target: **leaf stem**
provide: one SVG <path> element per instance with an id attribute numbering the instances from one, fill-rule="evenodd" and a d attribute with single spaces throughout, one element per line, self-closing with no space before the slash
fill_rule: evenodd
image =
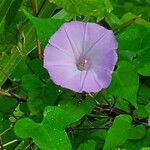
<path id="1" fill-rule="evenodd" d="M 41 61 L 42 59 L 42 53 L 41 48 L 40 41 L 37 35 L 36 36 L 36 44 L 38 52 L 38 56 Z M 38 16 L 37 15 L 39 11 L 38 12 L 37 1 L 35 0 L 31 0 L 31 4 L 34 16 Z"/>
<path id="2" fill-rule="evenodd" d="M 0 136 L 0 149 L 3 150 L 4 149 L 2 139 L 1 134 Z"/>
<path id="3" fill-rule="evenodd" d="M 9 97 L 13 97 L 22 102 L 26 102 L 27 98 L 25 96 L 16 94 L 17 93 L 8 92 L 7 90 L 1 89 L 0 90 L 0 95 Z"/>
<path id="4" fill-rule="evenodd" d="M 7 146 L 16 142 L 18 142 L 18 140 L 16 139 L 14 140 L 13 140 L 1 146 L 0 147 L 1 150 L 4 150 L 2 148 L 6 147 Z"/>
<path id="5" fill-rule="evenodd" d="M 1 133 L 0 132 L 0 137 L 7 132 L 13 128 L 11 127 L 8 128 Z"/>
<path id="6" fill-rule="evenodd" d="M 40 7 L 39 10 L 38 9 L 36 15 L 37 17 L 40 13 L 42 9 L 46 2 L 46 0 L 42 0 L 44 1 L 42 2 Z"/>

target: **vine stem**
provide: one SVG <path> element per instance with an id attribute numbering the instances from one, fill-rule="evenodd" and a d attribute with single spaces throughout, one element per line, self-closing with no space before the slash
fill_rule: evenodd
<path id="1" fill-rule="evenodd" d="M 0 145 L 0 149 L 1 149 L 11 144 L 18 142 L 18 140 L 16 139 L 14 140 L 13 140 L 7 143 L 2 145 L 1 147 Z"/>
<path id="2" fill-rule="evenodd" d="M 2 138 L 0 134 L 0 149 L 3 150 L 4 148 Z"/>
<path id="3" fill-rule="evenodd" d="M 40 8 L 39 8 L 37 13 L 36 14 L 37 17 L 40 13 L 43 7 L 46 3 L 46 0 L 43 0 L 43 1 L 40 6 Z"/>
<path id="4" fill-rule="evenodd" d="M 1 133 L 0 132 L 0 136 L 4 135 L 4 134 L 12 129 L 12 127 L 10 127 L 8 128 Z"/>
<path id="5" fill-rule="evenodd" d="M 13 97 L 20 101 L 25 102 L 27 98 L 25 96 L 19 95 L 15 93 L 10 92 L 6 91 L 8 90 L 0 89 L 0 95 L 9 97 Z"/>
<path id="6" fill-rule="evenodd" d="M 37 35 L 37 32 L 36 35 L 36 44 L 38 52 L 38 56 L 41 61 L 42 59 L 42 53 L 41 48 L 40 41 Z M 34 16 L 37 16 L 38 12 L 39 14 L 38 10 L 37 1 L 35 0 L 31 0 L 31 4 Z"/>

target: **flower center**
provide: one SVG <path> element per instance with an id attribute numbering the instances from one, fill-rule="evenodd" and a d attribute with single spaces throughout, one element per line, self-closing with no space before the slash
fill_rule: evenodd
<path id="1" fill-rule="evenodd" d="M 84 70 L 88 70 L 88 69 L 90 66 L 89 59 L 86 58 L 82 56 L 83 57 L 80 57 L 77 61 L 76 65 L 78 70 L 83 71 Z"/>

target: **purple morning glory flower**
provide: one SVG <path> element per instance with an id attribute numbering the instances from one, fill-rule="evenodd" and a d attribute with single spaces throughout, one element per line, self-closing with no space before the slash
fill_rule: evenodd
<path id="1" fill-rule="evenodd" d="M 148 125 L 150 128 L 150 116 L 148 119 Z"/>
<path id="2" fill-rule="evenodd" d="M 94 23 L 88 23 L 76 21 L 74 21 L 67 23 L 63 24 L 60 28 L 50 39 L 44 51 L 44 66 L 48 71 L 53 81 L 57 84 L 61 86 L 72 90 L 78 92 L 97 92 L 104 88 L 108 87 L 111 81 L 111 75 L 117 60 L 117 55 L 115 50 L 117 49 L 117 43 L 114 36 L 113 32 L 101 26 Z"/>

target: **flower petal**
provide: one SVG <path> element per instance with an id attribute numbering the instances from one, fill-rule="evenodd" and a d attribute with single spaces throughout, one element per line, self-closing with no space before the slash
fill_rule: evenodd
<path id="1" fill-rule="evenodd" d="M 111 74 L 107 69 L 106 71 L 103 67 L 103 69 L 93 68 L 92 71 L 93 71 L 93 75 L 95 79 L 96 81 L 97 79 L 97 81 L 102 88 L 107 88 L 109 85 L 111 81 L 112 77 L 111 78 Z"/>
<path id="2" fill-rule="evenodd" d="M 89 56 L 92 54 L 95 54 L 96 56 L 98 53 L 101 58 L 101 55 L 105 54 L 113 50 L 116 50 L 118 48 L 118 44 L 117 43 L 114 35 L 112 31 L 111 30 L 107 30 L 107 32 L 105 32 L 105 34 L 94 43 L 91 47 L 89 47 L 91 48 L 86 51 L 86 55 L 90 55 Z"/>
<path id="3" fill-rule="evenodd" d="M 110 71 L 111 73 L 114 69 L 115 65 L 117 61 L 117 55 L 115 51 L 116 50 L 114 50 L 110 51 L 111 52 L 104 54 L 106 53 L 100 55 L 100 54 L 91 53 L 90 58 L 92 61 L 92 65 L 93 67 L 96 66 L 100 68 L 104 68 Z"/>
<path id="4" fill-rule="evenodd" d="M 66 23 L 65 22 L 64 27 L 66 31 L 66 32 L 68 35 L 68 37 L 73 48 L 77 56 L 80 56 L 82 54 L 83 48 L 84 37 L 85 33 L 86 23 L 77 21 L 71 21 L 73 22 Z"/>
<path id="5" fill-rule="evenodd" d="M 50 66 L 57 65 L 75 65 L 75 58 L 69 54 L 67 52 L 54 47 L 49 44 L 48 43 L 44 51 L 44 67 L 46 68 Z"/>
<path id="6" fill-rule="evenodd" d="M 79 72 L 75 71 L 77 72 L 73 75 L 75 76 L 73 76 L 68 80 L 67 81 L 66 83 L 65 81 L 64 87 L 66 87 L 80 93 L 84 91 L 83 89 L 84 81 L 86 77 L 87 73 L 87 71 L 77 71 Z"/>
<path id="7" fill-rule="evenodd" d="M 91 49 L 95 44 L 96 43 L 102 39 L 107 32 L 108 30 L 105 28 L 97 24 L 93 23 L 87 23 L 85 28 L 84 43 L 84 51 L 85 53 Z"/>
<path id="8" fill-rule="evenodd" d="M 48 71 L 52 79 L 56 84 L 66 88 L 68 88 L 78 92 L 79 90 L 80 92 L 80 71 L 77 70 L 76 67 L 72 66 L 65 66 L 61 65 L 63 66 L 54 66 L 48 67 Z"/>
<path id="9" fill-rule="evenodd" d="M 62 25 L 56 33 L 55 31 L 55 33 L 49 40 L 49 44 L 58 49 L 63 51 L 67 53 L 73 57 L 75 56 L 75 54 L 72 46 L 70 42 L 67 34 L 66 33 L 64 25 Z"/>
<path id="10" fill-rule="evenodd" d="M 97 92 L 101 90 L 102 88 L 99 83 L 100 82 L 96 82 L 98 81 L 94 78 L 94 72 L 90 70 L 88 71 L 87 72 L 86 77 L 85 77 L 82 90 L 83 91 L 90 93 L 91 92 Z"/>

